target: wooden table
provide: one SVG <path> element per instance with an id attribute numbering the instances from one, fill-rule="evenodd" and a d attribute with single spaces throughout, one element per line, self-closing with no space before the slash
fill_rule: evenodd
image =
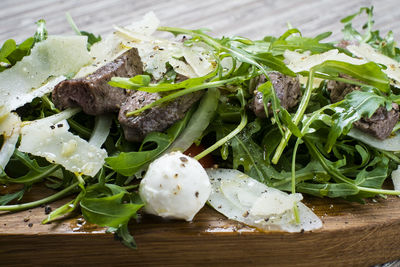
<path id="1" fill-rule="evenodd" d="M 104 234 L 105 230 L 85 223 L 81 218 L 73 217 L 61 222 L 48 225 L 40 225 L 40 221 L 45 218 L 44 208 L 38 208 L 16 214 L 0 214 L 0 265 L 68 265 L 75 264 L 104 265 L 149 264 L 166 265 L 207 264 L 220 265 L 224 264 L 237 265 L 297 265 L 301 266 L 338 265 L 372 265 L 400 258 L 400 221 L 399 198 L 392 197 L 387 200 L 379 199 L 366 205 L 351 204 L 338 200 L 334 201 L 315 199 L 307 200 L 325 223 L 323 229 L 310 233 L 289 234 L 275 233 L 263 233 L 226 219 L 208 207 L 204 208 L 193 223 L 171 221 L 166 222 L 145 215 L 139 224 L 134 223 L 131 228 L 139 246 L 139 251 L 131 251 L 113 240 L 112 236 Z M 270 1 L 213 1 L 209 0 L 195 1 L 134 1 L 120 0 L 116 1 L 96 0 L 81 1 L 43 0 L 32 1 L 2 0 L 0 11 L 0 43 L 9 38 L 15 38 L 18 42 L 31 35 L 35 30 L 34 22 L 41 18 L 47 20 L 49 34 L 73 33 L 64 17 L 66 10 L 70 12 L 80 29 L 104 35 L 112 30 L 112 24 L 125 25 L 153 9 L 164 25 L 191 28 L 208 27 L 218 36 L 235 34 L 253 38 L 260 38 L 266 35 L 278 35 L 284 32 L 288 22 L 301 29 L 305 36 L 314 36 L 324 31 L 334 31 L 331 40 L 340 39 L 340 18 L 357 11 L 360 6 L 375 5 L 375 25 L 385 33 L 390 29 L 394 31 L 397 40 L 400 36 L 400 11 L 397 0 L 376 1 L 309 1 Z M 55 208 L 66 201 L 62 200 L 50 205 Z M 26 200 L 39 196 L 33 195 Z M 46 191 L 38 194 L 45 195 Z"/>

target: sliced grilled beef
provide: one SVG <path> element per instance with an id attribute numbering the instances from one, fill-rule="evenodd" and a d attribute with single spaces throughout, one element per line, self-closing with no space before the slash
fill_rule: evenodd
<path id="1" fill-rule="evenodd" d="M 347 94 L 353 92 L 351 91 L 360 90 L 360 87 L 355 85 L 342 82 L 334 81 L 335 80 L 331 80 L 327 82 L 327 89 L 330 94 L 330 96 L 331 102 L 335 103 L 340 101 L 344 99 Z"/>
<path id="2" fill-rule="evenodd" d="M 183 118 L 191 106 L 201 98 L 203 91 L 201 91 L 182 96 L 163 105 L 157 106 L 147 110 L 137 116 L 127 117 L 126 113 L 143 107 L 161 98 L 161 96 L 157 93 L 150 93 L 138 91 L 128 97 L 126 102 L 121 107 L 118 119 L 124 130 L 125 138 L 129 141 L 141 141 L 148 133 L 156 131 L 163 131 L 165 130 L 174 123 Z"/>
<path id="3" fill-rule="evenodd" d="M 373 115 L 369 118 L 362 118 L 358 121 L 356 121 L 353 125 L 357 128 L 375 137 L 383 140 L 387 138 L 391 133 L 399 118 L 399 106 L 393 102 L 390 112 L 383 107 L 379 107 Z M 360 90 L 359 86 L 354 85 L 342 82 L 334 81 L 327 81 L 327 89 L 330 93 L 330 98 L 333 103 L 343 100 L 347 94 L 351 92 L 356 90 Z M 343 75 L 342 77 L 350 78 Z"/>
<path id="4" fill-rule="evenodd" d="M 118 112 L 121 105 L 126 99 L 129 93 L 124 89 L 113 87 L 108 84 L 112 77 L 116 76 L 121 77 L 131 77 L 143 73 L 143 66 L 136 48 L 132 48 L 113 61 L 100 68 L 92 74 L 83 78 L 67 80 L 60 83 L 56 86 L 52 94 L 53 101 L 57 108 L 64 109 L 70 107 L 81 107 L 85 113 L 92 115 L 97 115 L 112 112 Z"/>
<path id="5" fill-rule="evenodd" d="M 301 95 L 300 85 L 299 81 L 297 77 L 293 77 L 287 76 L 278 72 L 270 72 L 269 75 L 272 84 L 283 108 L 288 109 L 295 107 L 298 103 L 300 99 Z M 254 112 L 256 116 L 262 118 L 266 116 L 263 104 L 263 95 L 261 92 L 255 91 L 255 95 L 250 106 Z M 259 84 L 266 83 L 266 78 L 262 75 L 260 78 Z M 269 110 L 269 113 L 272 114 L 272 110 Z"/>
<path id="6" fill-rule="evenodd" d="M 392 106 L 392 110 L 388 111 L 383 107 L 378 108 L 374 114 L 369 118 L 362 118 L 358 121 L 353 124 L 357 128 L 375 137 L 383 140 L 387 138 L 391 133 L 399 118 L 399 106 L 393 102 Z"/>

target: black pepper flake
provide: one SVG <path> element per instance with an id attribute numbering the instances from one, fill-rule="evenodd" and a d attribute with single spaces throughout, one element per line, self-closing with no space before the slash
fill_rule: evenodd
<path id="1" fill-rule="evenodd" d="M 303 234 L 305 231 L 304 229 L 300 229 L 302 230 L 299 232 Z"/>
<path id="2" fill-rule="evenodd" d="M 178 178 L 178 174 L 176 172 L 174 175 L 174 178 Z"/>
<path id="3" fill-rule="evenodd" d="M 180 165 L 181 167 L 185 167 L 185 164 L 181 163 Z"/>
<path id="4" fill-rule="evenodd" d="M 188 159 L 185 157 L 180 157 L 180 160 L 183 162 L 188 162 Z"/>
<path id="5" fill-rule="evenodd" d="M 63 124 L 59 123 L 61 124 L 57 124 L 58 129 L 59 128 L 63 127 Z"/>
<path id="6" fill-rule="evenodd" d="M 25 219 L 22 221 L 27 222 L 31 219 L 29 218 L 23 218 Z"/>
<path id="7" fill-rule="evenodd" d="M 223 207 L 220 205 L 216 208 L 221 209 Z"/>
<path id="8" fill-rule="evenodd" d="M 199 192 L 197 190 L 195 193 L 195 197 L 198 198 L 199 196 Z"/>
<path id="9" fill-rule="evenodd" d="M 56 126 L 52 125 L 50 127 L 52 130 L 56 128 L 54 127 Z"/>
<path id="10" fill-rule="evenodd" d="M 44 210 L 45 214 L 47 215 L 51 213 L 52 209 L 50 206 L 46 206 Z"/>
<path id="11" fill-rule="evenodd" d="M 266 223 L 267 222 L 269 221 L 269 218 L 266 218 L 264 219 Z"/>
<path id="12" fill-rule="evenodd" d="M 28 226 L 28 227 L 32 227 L 33 225 L 33 223 L 29 223 Z"/>

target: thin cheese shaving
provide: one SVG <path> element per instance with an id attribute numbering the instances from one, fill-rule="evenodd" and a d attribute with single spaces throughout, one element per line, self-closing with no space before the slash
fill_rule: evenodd
<path id="1" fill-rule="evenodd" d="M 49 36 L 48 39 L 37 44 L 32 50 L 30 55 L 25 57 L 11 68 L 0 73 L 0 116 L 5 114 L 27 103 L 31 102 L 33 98 L 42 96 L 47 93 L 51 92 L 56 84 L 66 78 L 63 75 L 76 72 L 84 65 L 90 62 L 89 54 L 86 48 L 87 38 L 82 36 Z M 50 77 L 58 77 L 52 78 L 46 83 Z"/>
<path id="2" fill-rule="evenodd" d="M 46 158 L 49 162 L 53 163 L 60 164 L 71 172 L 93 176 L 101 169 L 105 161 L 104 160 L 108 153 L 105 150 L 90 144 L 85 140 L 69 132 L 69 126 L 66 120 L 55 123 L 51 123 L 48 119 L 44 119 L 27 123 L 23 126 L 21 132 L 22 136 L 21 140 L 21 144 L 18 149 L 23 152 L 29 153 Z"/>

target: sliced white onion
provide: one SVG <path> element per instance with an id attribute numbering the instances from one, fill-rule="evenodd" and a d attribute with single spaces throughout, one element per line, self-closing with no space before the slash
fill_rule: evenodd
<path id="1" fill-rule="evenodd" d="M 400 189 L 400 164 L 397 169 L 393 171 L 391 175 L 394 187 L 394 190 L 399 191 Z"/>
<path id="2" fill-rule="evenodd" d="M 89 144 L 100 148 L 106 140 L 109 134 L 112 121 L 112 116 L 110 115 L 101 115 L 96 117 L 95 126 L 89 141 Z"/>
<path id="3" fill-rule="evenodd" d="M 212 186 L 212 192 L 208 201 L 211 206 L 229 218 L 266 231 L 275 230 L 293 232 L 308 231 L 318 229 L 322 227 L 322 222 L 310 209 L 300 202 L 302 198 L 301 194 L 289 195 L 277 189 L 271 188 L 253 179 L 237 170 L 227 169 L 209 169 L 207 170 Z M 295 223 L 294 205 L 297 205 L 300 220 L 299 224 Z"/>
<path id="4" fill-rule="evenodd" d="M 376 138 L 356 128 L 352 128 L 347 135 L 366 144 L 370 146 L 381 150 L 390 151 L 400 151 L 400 134 L 396 133 L 396 135 L 392 137 L 389 137 L 383 140 L 379 139 Z"/>
<path id="5" fill-rule="evenodd" d="M 217 88 L 210 88 L 205 94 L 202 98 L 198 107 L 196 111 L 195 111 L 187 125 L 183 131 L 179 136 L 171 145 L 166 152 L 167 153 L 174 151 L 186 151 L 193 143 L 199 139 L 204 131 L 208 126 L 216 111 L 218 104 L 220 92 Z"/>

